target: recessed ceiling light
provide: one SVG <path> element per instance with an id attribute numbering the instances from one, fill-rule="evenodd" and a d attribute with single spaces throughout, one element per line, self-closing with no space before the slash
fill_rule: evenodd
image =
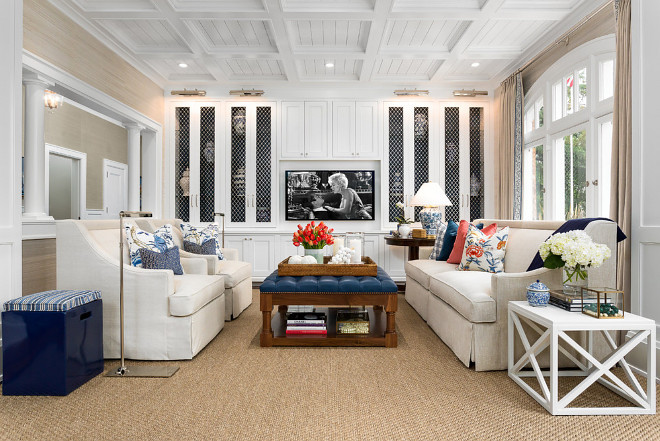
<path id="1" fill-rule="evenodd" d="M 181 62 L 183 63 L 179 63 L 178 66 L 181 68 L 187 68 L 188 66 L 188 64 Z"/>
<path id="2" fill-rule="evenodd" d="M 480 66 L 480 63 L 478 62 L 473 62 L 471 65 L 471 67 L 476 67 Z"/>
<path id="3" fill-rule="evenodd" d="M 326 68 L 330 68 L 334 67 L 334 63 L 330 62 L 326 63 L 325 66 Z"/>

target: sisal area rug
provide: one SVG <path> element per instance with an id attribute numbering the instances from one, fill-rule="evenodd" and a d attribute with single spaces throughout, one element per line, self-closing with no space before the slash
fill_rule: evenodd
<path id="1" fill-rule="evenodd" d="M 258 306 L 258 291 L 254 291 L 254 303 L 234 321 L 226 324 L 222 332 L 193 360 L 164 363 L 180 365 L 181 370 L 169 379 L 110 378 L 98 376 L 66 397 L 0 397 L 0 440 L 13 440 L 376 440 L 660 440 L 660 416 L 625 416 L 553 417 L 510 380 L 505 372 L 476 372 L 463 366 L 400 295 L 397 317 L 399 348 L 259 348 L 261 317 Z M 590 388 L 578 404 L 602 405 L 627 404 L 598 384 Z M 117 361 L 107 360 L 106 370 L 116 367 Z"/>

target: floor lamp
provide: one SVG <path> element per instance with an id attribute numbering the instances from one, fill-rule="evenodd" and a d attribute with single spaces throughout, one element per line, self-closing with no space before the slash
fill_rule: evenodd
<path id="1" fill-rule="evenodd" d="M 115 370 L 111 370 L 104 376 L 113 377 L 158 377 L 165 378 L 170 377 L 179 370 L 179 366 L 136 366 L 128 367 L 125 365 L 124 350 L 124 291 L 123 274 L 124 270 L 123 257 L 124 240 L 125 234 L 123 226 L 123 217 L 152 217 L 152 213 L 143 211 L 121 211 L 119 214 L 120 223 L 119 227 L 120 237 L 119 245 L 120 255 L 120 318 L 120 333 L 121 365 Z"/>

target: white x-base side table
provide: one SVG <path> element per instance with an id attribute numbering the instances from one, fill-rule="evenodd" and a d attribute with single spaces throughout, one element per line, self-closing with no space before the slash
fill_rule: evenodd
<path id="1" fill-rule="evenodd" d="M 655 321 L 628 313 L 621 319 L 597 319 L 578 312 L 569 312 L 553 306 L 533 307 L 524 301 L 513 301 L 509 303 L 508 324 L 508 375 L 512 379 L 553 415 L 656 414 L 655 382 L 653 378 L 648 380 L 645 392 L 624 358 L 635 347 L 646 340 L 647 346 L 647 372 L 654 373 L 656 368 L 655 349 L 656 344 Z M 596 381 L 631 402 L 636 407 L 566 407 Z M 611 349 L 610 353 L 601 361 L 592 356 L 593 332 L 601 332 Z M 558 392 L 558 376 L 581 376 L 586 378 L 559 400 Z M 634 331 L 634 336 L 618 348 L 608 331 Z M 588 331 L 587 348 L 583 347 L 566 333 L 570 331 Z M 536 356 L 549 346 L 550 357 L 549 369 L 540 369 Z M 514 360 L 515 330 L 521 339 L 525 352 L 519 360 Z M 567 357 L 578 369 L 558 370 L 559 352 Z M 619 363 L 632 387 L 609 371 Z M 537 377 L 542 395 L 523 381 L 522 377 Z M 523 322 L 541 336 L 531 343 L 523 326 Z M 561 343 L 574 350 L 580 357 L 574 357 Z M 545 381 L 544 376 L 550 376 L 550 387 Z M 521 370 L 531 364 L 532 370 Z M 579 361 L 582 356 L 587 363 Z"/>

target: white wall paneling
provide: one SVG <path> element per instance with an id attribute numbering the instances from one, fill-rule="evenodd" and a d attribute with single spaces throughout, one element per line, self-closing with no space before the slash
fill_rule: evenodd
<path id="1" fill-rule="evenodd" d="M 660 283 L 660 274 L 657 270 L 657 261 L 660 257 L 660 211 L 656 189 L 660 186 L 660 176 L 657 172 L 657 165 L 660 161 L 660 151 L 657 147 L 657 123 L 660 119 L 660 109 L 657 104 L 660 99 L 660 92 L 656 84 L 660 74 L 660 61 L 657 56 L 657 43 L 660 39 L 660 28 L 657 24 L 657 18 L 660 14 L 660 3 L 637 0 L 632 0 L 631 40 L 632 52 L 632 147 L 632 204 L 631 233 L 629 239 L 631 243 L 631 312 L 656 320 L 656 329 L 660 322 L 660 297 L 656 294 Z M 641 371 L 646 371 L 645 359 L 633 354 L 636 358 L 635 362 Z M 660 354 L 660 348 L 656 346 L 656 355 Z M 660 378 L 660 372 L 655 371 L 656 378 Z"/>

